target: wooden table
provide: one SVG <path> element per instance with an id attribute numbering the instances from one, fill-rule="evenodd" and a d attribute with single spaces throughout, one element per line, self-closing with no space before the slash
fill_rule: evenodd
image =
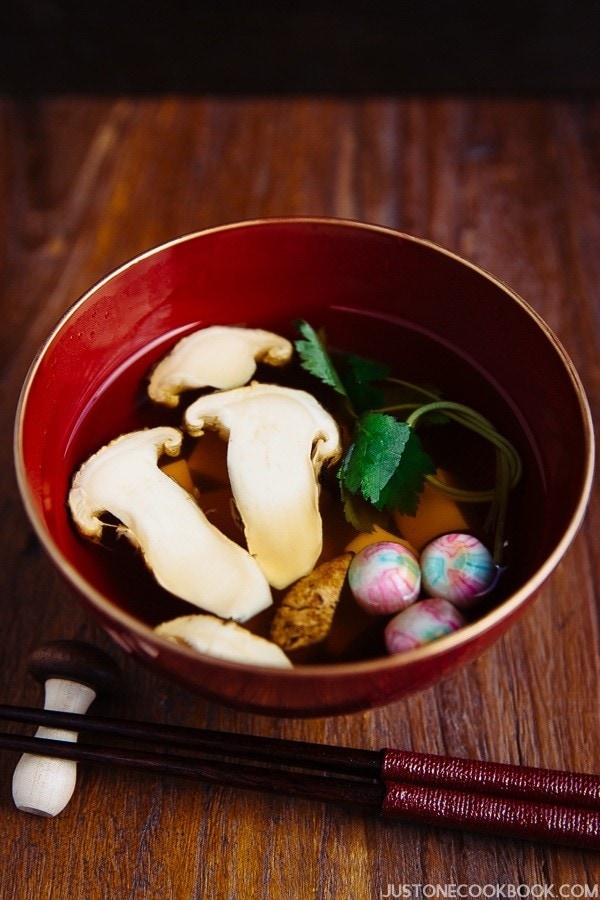
<path id="1" fill-rule="evenodd" d="M 599 646 L 598 609 L 600 504 L 597 489 L 582 531 L 534 606 L 510 633 L 477 661 L 435 687 L 383 709 L 332 719 L 278 721 L 213 706 L 141 670 L 87 619 L 42 552 L 24 515 L 13 475 L 11 435 L 18 390 L 38 345 L 63 311 L 95 280 L 137 253 L 179 234 L 237 220 L 274 215 L 307 214 L 349 217 L 390 226 L 437 242 L 496 273 L 526 298 L 558 334 L 582 376 L 597 421 L 600 411 L 600 102 L 588 99 L 381 98 L 377 99 L 114 97 L 3 99 L 0 138 L 1 374 L 0 613 L 2 702 L 40 704 L 40 687 L 25 673 L 29 651 L 53 638 L 82 638 L 111 651 L 124 669 L 125 691 L 101 710 L 117 715 L 374 748 L 386 746 L 574 770 L 600 771 Z M 15 811 L 9 787 L 16 754 L 0 756 L 0 896 L 22 900 L 44 898 L 275 898 L 484 897 L 599 897 L 600 857 L 592 853 L 383 821 L 343 808 L 82 766 L 75 797 L 59 818 L 42 819 Z"/>

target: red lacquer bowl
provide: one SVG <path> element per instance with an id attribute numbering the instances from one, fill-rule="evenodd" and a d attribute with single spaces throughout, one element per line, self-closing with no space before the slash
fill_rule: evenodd
<path id="1" fill-rule="evenodd" d="M 117 643 L 155 671 L 210 699 L 250 711 L 288 716 L 326 715 L 376 707 L 428 686 L 479 655 L 515 621 L 562 558 L 580 525 L 590 493 L 593 465 L 593 431 L 587 402 L 579 378 L 560 343 L 539 316 L 518 296 L 496 278 L 434 244 L 383 228 L 334 219 L 273 219 L 230 225 L 183 237 L 141 255 L 101 281 L 69 309 L 41 349 L 25 381 L 16 422 L 16 469 L 26 511 L 47 553 L 83 603 Z M 440 386 L 446 396 L 481 410 L 519 447 L 525 467 L 512 521 L 512 555 L 500 599 L 459 632 L 402 655 L 353 662 L 299 666 L 286 672 L 218 661 L 165 642 L 153 633 L 152 609 L 145 615 L 138 568 L 134 577 L 106 566 L 101 553 L 75 533 L 65 503 L 72 473 L 85 458 L 128 426 L 149 366 L 188 331 L 209 324 L 249 324 L 293 334 L 292 322 L 300 317 L 325 328 L 331 345 L 391 363 L 397 375 Z"/>

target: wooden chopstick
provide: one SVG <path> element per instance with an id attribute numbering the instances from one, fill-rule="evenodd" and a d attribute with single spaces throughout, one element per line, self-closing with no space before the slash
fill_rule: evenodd
<path id="1" fill-rule="evenodd" d="M 274 792 L 321 801 L 344 802 L 377 809 L 385 816 L 414 822 L 600 850 L 600 780 L 597 776 L 473 761 L 387 750 L 371 751 L 182 727 L 5 706 L 0 706 L 0 718 L 76 731 L 137 740 L 152 741 L 166 748 L 181 747 L 218 756 L 217 760 L 163 752 L 73 743 L 11 734 L 0 734 L 0 748 L 87 762 L 117 765 L 150 773 L 189 777 L 214 784 Z M 263 762 L 252 765 L 241 764 L 228 758 L 239 756 Z M 299 769 L 321 769 L 325 774 L 314 774 Z M 529 785 L 535 796 L 524 795 Z"/>
<path id="2" fill-rule="evenodd" d="M 162 746 L 182 747 L 198 751 L 207 751 L 222 755 L 239 756 L 256 760 L 261 759 L 304 768 L 317 769 L 353 775 L 380 777 L 384 751 L 375 751 L 244 734 L 189 727 L 69 713 L 0 704 L 0 720 L 19 722 L 34 725 L 61 728 L 78 732 L 155 743 Z"/>
<path id="3" fill-rule="evenodd" d="M 414 783 L 539 801 L 600 810 L 600 776 L 585 773 L 569 772 L 390 749 L 371 750 L 172 725 L 51 711 L 18 706 L 0 705 L 0 719 L 100 735 L 147 742 L 252 759 L 310 769 L 375 778 L 384 782 Z"/>
<path id="4" fill-rule="evenodd" d="M 0 748 L 71 760 L 77 762 L 101 763 L 139 770 L 148 774 L 186 777 L 212 784 L 265 791 L 284 792 L 289 795 L 324 801 L 338 801 L 381 808 L 384 792 L 383 785 L 373 780 L 350 779 L 337 775 L 316 775 L 282 769 L 273 769 L 266 765 L 246 766 L 230 762 L 151 751 L 99 745 L 78 744 L 73 742 L 17 735 L 0 734 Z"/>

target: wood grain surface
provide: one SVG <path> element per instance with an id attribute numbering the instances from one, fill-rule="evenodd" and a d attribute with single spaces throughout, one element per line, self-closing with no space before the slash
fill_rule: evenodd
<path id="1" fill-rule="evenodd" d="M 37 348 L 62 312 L 93 282 L 140 251 L 180 234 L 247 218 L 295 214 L 343 216 L 386 225 L 438 242 L 492 271 L 525 297 L 558 334 L 581 374 L 597 422 L 600 414 L 600 102 L 591 99 L 429 98 L 377 99 L 57 96 L 51 99 L 4 98 L 0 106 L 0 554 L 0 673 L 2 702 L 41 704 L 41 689 L 26 672 L 27 654 L 46 640 L 61 638 L 85 639 L 111 652 L 123 667 L 125 686 L 121 696 L 94 707 L 102 713 L 372 748 L 388 746 L 498 761 L 600 772 L 598 589 L 600 578 L 600 506 L 597 488 L 584 525 L 568 554 L 525 617 L 483 657 L 436 686 L 383 709 L 330 719 L 292 720 L 253 716 L 212 705 L 142 670 L 90 622 L 44 556 L 22 510 L 13 472 L 12 427 L 18 391 Z M 73 801 L 57 819 L 40 819 L 15 810 L 9 789 L 16 755 L 0 756 L 0 897 L 20 900 L 79 898 L 233 898 L 376 900 L 383 896 L 502 896 L 599 897 L 600 858 L 594 853 L 393 822 L 344 808 L 83 766 Z"/>

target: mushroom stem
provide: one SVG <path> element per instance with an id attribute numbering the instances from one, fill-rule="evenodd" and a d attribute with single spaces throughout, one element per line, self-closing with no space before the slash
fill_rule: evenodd
<path id="1" fill-rule="evenodd" d="M 204 428 L 215 429 L 228 440 L 227 463 L 233 496 L 243 523 L 249 552 L 254 556 L 273 587 L 282 589 L 314 568 L 322 548 L 322 524 L 319 509 L 319 473 L 323 464 L 339 457 L 341 446 L 337 424 L 312 395 L 300 390 L 255 382 L 248 386 L 199 398 L 185 412 L 185 426 L 192 435 L 201 435 Z"/>
<path id="2" fill-rule="evenodd" d="M 158 467 L 158 460 L 162 452 L 174 456 L 179 453 L 183 436 L 179 430 L 169 427 L 159 427 L 122 435 L 88 459 L 76 474 L 69 495 L 69 504 L 75 523 L 82 533 L 95 540 L 101 539 L 104 525 L 100 517 L 106 510 L 123 523 L 122 533 L 141 550 L 147 565 L 164 588 L 184 600 L 223 617 L 243 621 L 268 607 L 272 601 L 269 586 L 257 563 L 244 548 L 229 539 L 210 523 L 193 498 Z"/>

